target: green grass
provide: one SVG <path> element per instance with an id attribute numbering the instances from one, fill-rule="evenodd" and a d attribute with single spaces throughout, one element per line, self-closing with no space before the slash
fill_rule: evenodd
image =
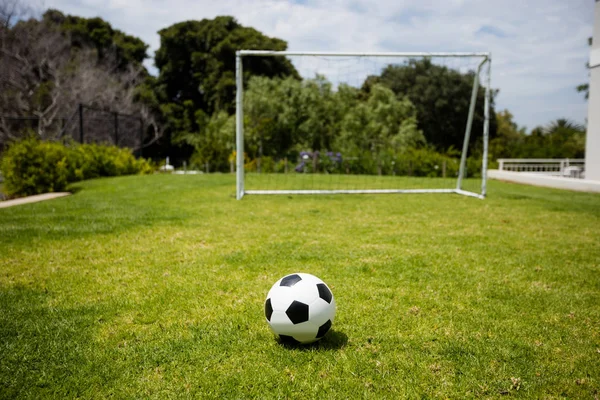
<path id="1" fill-rule="evenodd" d="M 264 174 L 248 173 L 245 177 L 245 190 L 261 190 L 288 189 L 305 190 L 370 189 L 454 189 L 457 184 L 457 178 L 400 177 L 388 176 L 331 174 L 327 175 L 311 174 Z M 464 179 L 462 189 L 477 193 L 481 193 L 481 178 Z"/>
<path id="2" fill-rule="evenodd" d="M 230 175 L 173 176 L 158 175 L 94 180 L 77 184 L 75 196 L 0 210 L 0 398 L 374 398 L 597 398 L 600 394 L 600 196 L 491 182 L 489 199 L 481 200 L 455 195 L 250 196 L 239 202 L 233 198 L 234 182 Z M 294 271 L 309 272 L 322 278 L 332 289 L 339 307 L 333 329 L 318 345 L 297 348 L 281 346 L 272 336 L 263 317 L 263 301 L 271 285 L 280 277 Z"/>

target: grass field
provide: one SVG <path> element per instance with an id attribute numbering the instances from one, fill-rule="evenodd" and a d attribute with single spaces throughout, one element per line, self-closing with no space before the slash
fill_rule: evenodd
<path id="1" fill-rule="evenodd" d="M 457 178 L 400 177 L 386 176 L 330 174 L 326 175 L 312 174 L 265 174 L 247 173 L 245 177 L 245 190 L 338 190 L 389 189 L 454 189 L 457 184 Z M 463 190 L 470 191 L 477 194 L 481 193 L 481 178 L 464 179 L 461 186 Z"/>
<path id="2" fill-rule="evenodd" d="M 14 398 L 350 398 L 598 398 L 600 394 L 600 196 L 491 182 L 489 199 L 481 200 L 455 195 L 389 195 L 248 197 L 238 202 L 233 198 L 234 182 L 230 175 L 153 176 L 91 180 L 75 186 L 76 195 L 51 201 L 0 210 L 0 398 Z M 332 331 L 317 345 L 297 348 L 278 344 L 263 317 L 263 303 L 270 286 L 283 275 L 297 271 L 314 273 L 330 285 L 339 307 Z"/>

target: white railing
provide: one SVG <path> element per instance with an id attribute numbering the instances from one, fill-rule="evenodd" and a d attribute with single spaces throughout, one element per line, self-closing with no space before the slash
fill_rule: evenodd
<path id="1" fill-rule="evenodd" d="M 501 171 L 524 172 L 538 174 L 565 177 L 582 178 L 585 170 L 585 159 L 567 159 L 498 159 L 499 167 L 497 168 Z"/>

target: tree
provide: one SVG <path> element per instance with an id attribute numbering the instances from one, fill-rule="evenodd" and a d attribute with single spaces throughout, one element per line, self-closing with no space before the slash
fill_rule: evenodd
<path id="1" fill-rule="evenodd" d="M 434 64 L 430 59 L 411 60 L 405 65 L 388 65 L 379 76 L 369 76 L 365 81 L 362 88 L 364 93 L 368 94 L 374 84 L 381 84 L 389 88 L 400 98 L 407 97 L 416 107 L 419 122 L 418 126 L 423 132 L 428 143 L 433 144 L 439 151 L 444 151 L 452 147 L 457 148 L 462 147 L 470 102 L 474 76 L 473 72 L 465 74 L 447 67 Z M 477 105 L 472 128 L 472 132 L 482 132 L 484 120 L 484 89 L 480 88 L 477 97 Z M 496 123 L 492 97 L 490 120 L 490 139 L 496 136 Z"/>
<path id="2" fill-rule="evenodd" d="M 0 5 L 0 28 L 4 30 L 8 30 L 14 23 L 14 21 L 23 17 L 30 14 L 31 10 L 31 7 L 19 0 L 4 0 Z"/>
<path id="3" fill-rule="evenodd" d="M 170 112 L 167 117 L 168 126 L 175 142 L 179 135 L 183 135 L 187 132 L 198 132 L 202 129 L 194 117 L 196 110 L 202 110 L 208 115 L 221 110 L 232 113 L 234 109 L 235 85 L 235 51 L 241 49 L 254 49 L 285 50 L 288 44 L 281 39 L 267 37 L 255 29 L 242 26 L 233 17 L 223 16 L 212 20 L 188 21 L 175 24 L 159 31 L 161 45 L 155 56 L 155 62 L 159 72 L 157 92 L 160 100 Z M 245 80 L 254 75 L 272 77 L 299 76 L 288 59 L 272 57 L 265 58 L 245 59 L 244 66 Z M 182 131 L 184 127 L 190 129 Z"/>
<path id="4" fill-rule="evenodd" d="M 543 132 L 546 139 L 546 144 L 544 147 L 548 152 L 548 157 L 557 158 L 583 158 L 585 153 L 585 126 L 563 118 L 553 121 L 544 128 Z"/>
<path id="5" fill-rule="evenodd" d="M 382 175 L 382 154 L 391 149 L 397 154 L 412 148 L 418 147 L 427 143 L 422 133 L 417 127 L 417 117 L 416 110 L 412 103 L 406 98 L 399 100 L 390 89 L 380 84 L 374 84 L 370 89 L 367 100 L 359 103 L 344 116 L 341 135 L 338 142 L 344 153 L 357 155 L 366 151 L 370 153 L 373 160 L 377 160 L 378 175 Z"/>
<path id="6" fill-rule="evenodd" d="M 344 116 L 358 101 L 358 90 L 346 85 L 340 85 L 335 92 L 331 84 L 322 76 L 300 81 L 292 77 L 284 79 L 255 76 L 250 79 L 244 95 L 246 149 L 252 157 L 259 158 L 263 156 L 280 157 L 286 156 L 293 157 L 302 151 L 315 151 L 334 150 L 335 142 L 341 131 L 341 126 Z"/>
<path id="7" fill-rule="evenodd" d="M 146 91 L 138 89 L 142 83 L 147 82 L 149 76 L 142 64 L 147 46 L 140 40 L 112 29 L 109 24 L 99 19 L 88 19 L 64 15 L 57 10 L 48 10 L 41 19 L 22 20 L 10 27 L 4 33 L 0 61 L 0 116 L 32 117 L 37 124 L 34 128 L 38 136 L 43 139 L 55 138 L 61 131 L 61 127 L 56 122 L 58 117 L 71 116 L 80 103 L 107 111 L 118 111 L 125 114 L 139 114 L 150 128 L 148 143 L 157 140 L 161 133 L 156 122 L 156 103 L 144 103 L 154 99 Z M 6 118 L 0 117 L 0 144 L 19 137 L 20 133 Z M 86 134 L 89 138 L 95 134 L 93 127 Z M 136 138 L 139 134 L 137 128 L 134 133 Z"/>
<path id="8" fill-rule="evenodd" d="M 299 94 L 302 88 L 302 83 L 298 80 L 290 78 L 284 79 L 272 79 L 260 76 L 255 76 L 250 78 L 247 89 L 244 93 L 244 130 L 246 151 L 254 158 L 261 159 L 263 155 L 270 156 L 285 155 L 290 151 L 298 137 L 297 130 L 301 120 L 300 112 Z"/>
<path id="9" fill-rule="evenodd" d="M 235 134 L 235 116 L 230 116 L 224 111 L 215 112 L 210 118 L 203 110 L 197 110 L 195 116 L 198 125 L 202 127 L 201 131 L 197 133 L 188 133 L 179 137 L 178 140 L 186 143 L 194 148 L 194 152 L 190 160 L 192 165 L 210 171 L 226 171 L 229 167 L 228 162 L 228 158 L 233 150 L 233 143 L 232 139 Z"/>
<path id="10" fill-rule="evenodd" d="M 492 159 L 517 157 L 519 153 L 519 147 L 522 146 L 527 134 L 525 127 L 519 127 L 513 119 L 514 115 L 507 110 L 503 110 L 496 114 L 497 136 L 489 141 L 489 154 Z"/>
<path id="11" fill-rule="evenodd" d="M 567 119 L 558 119 L 545 126 L 534 128 L 530 134 L 521 134 L 525 132 L 519 132 L 519 138 L 510 143 L 508 147 L 509 152 L 503 156 L 515 158 L 583 158 L 585 150 L 585 128 L 581 125 Z"/>
<path id="12" fill-rule="evenodd" d="M 3 55 L 0 59 L 0 68 L 3 72 L 0 76 L 0 84 L 3 90 L 0 95 L 0 114 L 17 116 L 24 115 L 32 115 L 38 118 L 37 132 L 43 138 L 46 129 L 59 111 L 63 93 L 62 87 L 66 82 L 65 75 L 67 65 L 70 59 L 68 39 L 55 29 L 32 19 L 27 21 L 21 21 L 11 28 L 5 37 L 4 46 L 1 51 Z M 8 125 L 3 117 L 0 121 L 0 140 L 14 139 L 18 136 Z"/>
<path id="13" fill-rule="evenodd" d="M 76 49 L 95 49 L 98 61 L 103 61 L 105 57 L 110 58 L 117 68 L 121 70 L 127 69 L 130 66 L 140 66 L 147 57 L 147 53 L 148 45 L 138 38 L 124 33 L 122 31 L 114 29 L 109 23 L 98 17 L 94 18 L 85 18 L 69 15 L 65 15 L 59 11 L 54 9 L 50 9 L 43 14 L 43 21 L 51 25 L 56 26 L 69 37 L 71 46 Z"/>
<path id="14" fill-rule="evenodd" d="M 367 96 L 361 98 L 361 93 L 358 89 L 342 84 L 334 91 L 331 83 L 322 76 L 300 81 L 291 77 L 285 79 L 254 76 L 250 80 L 244 96 L 244 119 L 245 146 L 250 157 L 257 160 L 258 169 L 262 157 L 295 159 L 301 152 L 315 153 L 338 152 L 353 158 L 368 158 L 378 172 L 382 174 L 382 164 L 377 164 L 391 149 L 396 155 L 425 144 L 425 139 L 417 126 L 416 109 L 408 99 L 400 99 L 388 88 L 381 85 L 374 85 Z"/>
<path id="15" fill-rule="evenodd" d="M 298 93 L 299 110 L 292 106 L 290 112 L 300 113 L 301 120 L 296 133 L 297 136 L 295 141 L 300 150 L 310 150 L 314 151 L 331 150 L 334 146 L 334 140 L 341 130 L 341 121 L 344 116 L 343 105 L 339 96 L 333 91 L 331 83 L 323 76 L 318 75 L 313 79 L 304 80 Z M 346 86 L 342 90 L 348 91 Z"/>

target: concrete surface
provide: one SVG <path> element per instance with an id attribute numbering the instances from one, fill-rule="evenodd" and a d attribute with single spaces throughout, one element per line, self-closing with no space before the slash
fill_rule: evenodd
<path id="1" fill-rule="evenodd" d="M 494 170 L 488 170 L 488 178 L 498 180 L 531 185 L 561 189 L 576 191 L 600 193 L 600 181 L 589 180 L 587 179 L 567 178 L 543 175 L 531 173 Z"/>
<path id="2" fill-rule="evenodd" d="M 13 206 L 38 202 L 52 199 L 72 195 L 68 192 L 57 192 L 55 193 L 49 193 L 31 196 L 10 200 L 4 201 L 0 201 L 0 208 L 5 208 Z"/>

